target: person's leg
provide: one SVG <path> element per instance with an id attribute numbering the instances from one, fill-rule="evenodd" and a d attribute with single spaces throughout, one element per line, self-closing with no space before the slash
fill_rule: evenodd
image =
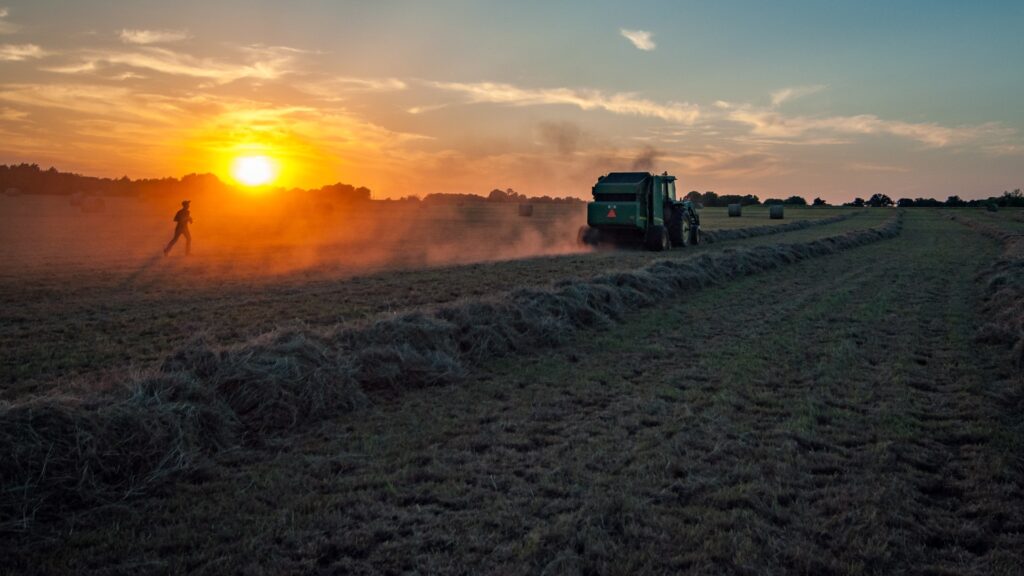
<path id="1" fill-rule="evenodd" d="M 189 229 L 184 229 L 183 234 L 186 240 L 186 255 L 189 255 L 191 251 L 191 235 Z"/>
<path id="2" fill-rule="evenodd" d="M 173 237 L 164 250 L 164 254 L 167 255 L 176 243 L 181 233 L 180 231 L 176 230 Z"/>

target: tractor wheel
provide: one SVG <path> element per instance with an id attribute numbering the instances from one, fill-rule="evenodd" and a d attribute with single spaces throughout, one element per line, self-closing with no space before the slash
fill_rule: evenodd
<path id="1" fill-rule="evenodd" d="M 586 226 L 581 226 L 578 232 L 577 240 L 580 245 L 597 246 L 599 242 L 599 232 L 597 229 Z"/>
<path id="2" fill-rule="evenodd" d="M 653 225 L 647 230 L 646 244 L 648 249 L 652 251 L 661 251 L 668 250 L 671 246 L 668 230 L 664 226 L 658 225 Z"/>
<path id="3" fill-rule="evenodd" d="M 677 247 L 686 246 L 686 241 L 685 218 L 682 214 L 677 212 L 667 223 L 669 235 L 672 246 Z"/>
<path id="4" fill-rule="evenodd" d="M 687 236 L 688 244 L 695 246 L 700 244 L 701 240 L 700 227 L 688 224 Z"/>

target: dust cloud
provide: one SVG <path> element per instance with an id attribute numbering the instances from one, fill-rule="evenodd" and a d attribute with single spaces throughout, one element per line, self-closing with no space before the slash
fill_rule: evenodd
<path id="1" fill-rule="evenodd" d="M 147 200 L 128 198 L 105 198 L 105 206 L 100 211 L 84 211 L 64 197 L 44 196 L 0 197 L 0 281 L 25 281 L 34 277 L 50 278 L 96 272 L 121 282 L 175 280 L 179 282 L 200 281 L 204 278 L 339 275 L 353 275 L 371 271 L 503 260 L 580 251 L 575 234 L 585 219 L 584 204 L 534 203 L 531 216 L 520 216 L 520 203 L 395 201 L 335 202 L 317 197 L 284 193 L 259 196 L 240 192 L 229 196 L 191 196 L 193 255 L 185 258 L 185 239 L 181 239 L 166 259 L 162 251 L 174 232 L 173 216 L 180 207 L 180 199 Z"/>

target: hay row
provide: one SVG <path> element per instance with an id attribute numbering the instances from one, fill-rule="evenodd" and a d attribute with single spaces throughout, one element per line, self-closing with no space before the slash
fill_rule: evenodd
<path id="1" fill-rule="evenodd" d="M 216 348 L 200 340 L 168 357 L 159 369 L 130 383 L 123 397 L 90 400 L 42 399 L 0 407 L 0 529 L 25 529 L 35 521 L 53 517 L 69 510 L 119 501 L 154 487 L 177 472 L 194 467 L 205 455 L 226 446 L 259 442 L 262 438 L 291 430 L 305 423 L 352 411 L 369 403 L 368 396 L 401 394 L 404 390 L 453 383 L 463 378 L 468 368 L 498 357 L 546 349 L 570 340 L 581 329 L 615 324 L 635 308 L 651 306 L 684 292 L 898 235 L 902 222 L 896 217 L 881 226 L 802 243 L 734 249 L 684 260 L 661 260 L 639 270 L 613 273 L 587 280 L 565 280 L 548 289 L 521 289 L 499 297 L 471 300 L 396 316 L 366 324 L 324 331 L 300 330 L 277 331 L 240 345 Z"/>
<path id="2" fill-rule="evenodd" d="M 992 225 L 979 222 L 972 219 L 950 216 L 950 218 L 996 240 L 1002 245 L 1003 249 L 998 259 L 981 275 L 986 285 L 982 310 L 988 319 L 979 329 L 975 339 L 980 342 L 1002 345 L 1011 351 L 1011 358 L 1017 370 L 1024 373 L 1024 236 L 1012 233 Z"/>
<path id="3" fill-rule="evenodd" d="M 812 227 L 836 223 L 861 214 L 861 212 L 850 212 L 823 219 L 795 221 L 785 224 L 738 228 L 701 231 L 703 241 L 708 243 L 748 238 L 805 229 Z"/>

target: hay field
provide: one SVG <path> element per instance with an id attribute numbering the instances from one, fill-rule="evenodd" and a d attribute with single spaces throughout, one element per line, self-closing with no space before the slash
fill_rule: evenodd
<path id="1" fill-rule="evenodd" d="M 722 234 L 714 244 L 669 253 L 578 251 L 522 257 L 474 252 L 470 263 L 387 260 L 361 267 L 331 261 L 270 274 L 197 260 L 146 264 L 145 251 L 111 264 L 66 268 L 58 250 L 1 268 L 3 405 L 0 409 L 0 448 L 11 453 L 3 469 L 1 573 L 301 574 L 452 573 L 565 574 L 692 573 L 1019 573 L 1024 560 L 1023 387 L 1016 340 L 987 338 L 984 328 L 1020 302 L 1022 279 L 1012 231 L 1018 222 L 1013 212 L 787 209 L 787 221 L 847 217 L 746 238 Z M 747 211 L 737 220 L 710 208 L 701 214 L 709 230 L 770 224 Z M 554 228 L 575 231 L 571 216 L 550 218 Z M 452 241 L 450 225 L 438 241 Z"/>

